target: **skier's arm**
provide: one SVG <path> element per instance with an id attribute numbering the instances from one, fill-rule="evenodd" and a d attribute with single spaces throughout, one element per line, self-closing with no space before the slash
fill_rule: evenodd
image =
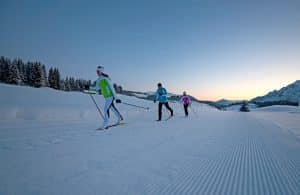
<path id="1" fill-rule="evenodd" d="M 85 86 L 85 90 L 92 92 L 96 92 L 95 93 L 99 92 L 99 89 L 97 89 L 98 83 L 97 85 L 98 80 L 94 81 L 91 85 L 87 85 Z"/>
<path id="2" fill-rule="evenodd" d="M 98 93 L 100 93 L 100 89 L 99 85 L 100 79 L 99 78 L 94 82 L 93 83 L 90 87 L 90 90 L 94 91 Z"/>
<path id="3" fill-rule="evenodd" d="M 188 96 L 189 102 L 189 106 L 191 106 L 192 102 L 190 96 Z"/>
<path id="4" fill-rule="evenodd" d="M 154 101 L 155 102 L 159 100 L 159 90 L 157 90 L 155 94 Z"/>
<path id="5" fill-rule="evenodd" d="M 108 82 L 110 86 L 114 99 L 115 97 L 116 103 L 122 103 L 122 102 L 119 98 L 118 100 L 117 94 L 114 88 L 110 79 L 109 78 Z"/>
<path id="6" fill-rule="evenodd" d="M 179 100 L 180 103 L 183 103 L 183 96 L 181 96 L 181 98 Z"/>

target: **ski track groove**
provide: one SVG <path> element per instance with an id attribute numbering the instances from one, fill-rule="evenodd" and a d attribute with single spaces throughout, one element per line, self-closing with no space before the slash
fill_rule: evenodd
<path id="1" fill-rule="evenodd" d="M 177 182 L 178 187 L 177 190 L 176 189 L 173 193 L 174 195 L 178 194 L 182 194 L 184 189 L 185 189 L 185 186 L 188 185 L 188 184 L 191 180 L 191 178 L 193 175 L 191 171 L 192 170 L 187 171 L 189 172 L 185 171 L 185 175 L 183 180 L 179 183 L 179 186 Z"/>
<path id="2" fill-rule="evenodd" d="M 195 194 L 195 190 L 196 190 L 198 185 L 200 185 L 201 187 L 203 180 L 202 182 L 203 178 L 205 178 L 203 174 L 205 174 L 205 172 L 200 170 L 206 170 L 209 165 L 209 163 L 207 162 L 204 163 L 206 164 L 202 166 L 201 169 L 197 170 L 197 172 L 198 173 L 200 173 L 196 175 L 196 174 L 194 174 L 194 175 L 195 180 L 193 181 L 195 182 L 191 183 L 191 187 L 188 189 L 187 190 L 186 194 Z M 197 173 L 195 171 L 194 173 Z"/>
<path id="3" fill-rule="evenodd" d="M 226 171 L 225 178 L 223 178 L 223 182 L 220 186 L 218 190 L 218 192 L 222 194 L 222 193 L 224 194 L 227 190 L 228 192 L 228 187 L 234 176 L 233 174 L 229 174 L 231 173 L 235 173 L 233 172 L 235 165 L 236 167 L 237 156 L 236 156 L 238 152 L 238 150 L 233 150 L 232 155 L 231 155 L 228 167 L 226 169 L 227 173 Z"/>
<path id="4" fill-rule="evenodd" d="M 269 163 L 269 166 L 266 166 L 266 169 L 269 176 L 271 186 L 274 194 L 294 194 L 296 190 L 295 191 L 295 187 L 291 184 L 292 182 L 290 180 L 292 174 L 286 174 L 286 170 L 289 165 L 285 166 L 282 166 L 283 160 L 284 162 L 286 158 L 286 154 L 278 147 L 278 142 L 277 138 L 279 136 L 283 135 L 281 131 L 274 131 L 277 130 L 282 130 L 276 126 L 275 126 L 273 134 L 274 134 L 275 139 L 275 140 L 272 139 L 266 135 L 265 137 L 266 137 L 265 145 L 262 146 L 267 149 L 267 146 L 274 146 L 272 147 L 268 147 L 269 150 L 264 151 L 266 152 L 264 160 L 266 161 L 266 164 Z M 266 124 L 259 124 L 264 128 L 266 128 Z M 295 168 L 293 172 L 298 171 L 295 172 L 300 172 L 296 169 Z M 277 132 L 278 136 L 276 138 L 275 136 Z"/>
<path id="5" fill-rule="evenodd" d="M 190 170 L 191 176 L 186 185 L 185 184 L 177 194 L 188 194 L 189 190 L 193 190 L 195 187 L 192 186 L 199 184 L 198 185 L 200 184 L 196 182 L 197 180 L 197 178 L 201 177 L 201 170 L 202 170 L 210 165 L 209 164 L 207 161 L 202 161 L 201 164 L 197 164 L 197 167 L 190 167 Z M 185 183 L 185 180 L 184 180 L 180 182 L 183 183 Z"/>
<path id="6" fill-rule="evenodd" d="M 193 181 L 194 176 L 194 172 L 197 172 L 193 169 L 196 168 L 198 168 L 187 163 L 185 163 L 183 167 L 184 167 L 183 172 L 184 170 L 183 175 L 185 176 L 181 177 L 181 175 L 178 180 L 170 185 L 160 192 L 162 194 L 174 194 L 174 195 L 178 194 L 182 194 L 187 185 L 189 185 L 189 183 Z M 175 185 L 175 189 L 174 187 Z M 201 164 L 201 161 L 200 162 Z"/>
<path id="7" fill-rule="evenodd" d="M 194 183 L 194 188 L 193 186 L 191 194 L 195 194 L 193 193 L 195 192 L 199 189 L 198 188 L 203 186 L 203 182 L 205 182 L 205 180 L 209 174 L 209 169 L 210 171 L 209 167 L 211 166 L 210 161 L 207 161 L 205 165 L 205 166 L 202 167 L 199 172 L 200 173 L 197 177 L 197 179 Z"/>
<path id="8" fill-rule="evenodd" d="M 213 183 L 213 179 L 215 178 L 218 173 L 219 170 L 221 166 L 219 162 L 217 161 L 219 160 L 215 160 L 214 162 L 214 166 L 210 168 L 210 170 L 212 169 L 214 170 L 210 171 L 211 173 L 212 174 L 208 176 L 207 181 L 208 181 L 204 186 L 202 189 L 203 189 L 203 192 L 199 192 L 202 194 L 208 194 L 208 192 L 211 187 Z"/>
<path id="9" fill-rule="evenodd" d="M 253 155 L 252 156 L 250 152 L 249 154 L 250 157 L 249 157 L 251 161 L 250 162 L 252 166 L 251 173 L 252 178 L 253 188 L 253 194 L 261 194 L 264 192 L 260 191 L 261 187 L 261 182 L 258 181 L 258 176 L 259 174 L 258 169 L 253 168 L 257 166 L 257 156 L 258 154 L 256 146 L 255 148 L 255 144 L 254 140 L 249 140 L 249 144 L 253 146 L 253 148 L 249 148 L 250 151 L 252 151 Z M 258 187 L 255 187 L 253 186 L 257 186 Z"/>
<path id="10" fill-rule="evenodd" d="M 211 187 L 212 192 L 209 193 L 212 194 L 220 194 L 219 189 L 220 191 L 220 186 L 221 188 L 224 184 L 225 180 L 224 181 L 224 176 L 228 175 L 228 170 L 228 166 L 230 166 L 230 160 L 232 157 L 232 155 L 226 155 L 224 159 L 219 162 L 222 166 L 220 168 L 219 176 L 212 181 L 214 181 L 213 183 L 213 187 Z"/>
<path id="11" fill-rule="evenodd" d="M 196 182 L 197 180 L 197 178 L 204 178 L 206 177 L 201 177 L 201 172 L 202 174 L 201 170 L 206 169 L 207 169 L 208 166 L 209 168 L 209 162 L 205 162 L 205 163 L 202 167 L 198 167 L 198 170 L 192 169 L 191 170 L 191 174 L 193 174 L 193 179 L 189 181 L 189 186 L 191 186 L 195 185 L 195 187 L 186 188 L 185 190 L 182 189 L 181 191 L 177 191 L 176 195 L 177 194 L 188 194 L 187 191 L 187 190 L 191 189 L 190 190 L 196 189 L 194 188 L 198 186 L 196 185 L 201 185 L 201 183 Z M 184 180 L 182 181 L 180 182 L 183 183 L 186 181 Z M 200 176 L 199 174 L 200 172 Z"/>
<path id="12" fill-rule="evenodd" d="M 299 169 L 297 169 L 296 164 L 294 161 L 289 160 L 286 164 L 286 166 L 284 168 L 288 174 L 291 187 L 295 192 L 298 191 L 299 193 L 300 189 L 300 173 Z M 299 171 L 294 171 L 296 170 L 298 170 Z"/>
<path id="13" fill-rule="evenodd" d="M 196 191 L 196 194 L 199 194 L 204 185 L 207 183 L 207 178 L 208 178 L 212 168 L 215 168 L 216 164 L 216 163 L 210 161 L 206 164 L 208 165 L 206 169 L 203 172 L 203 177 L 201 178 L 200 179 L 198 186 L 196 183 L 196 186 L 194 190 L 195 193 Z"/>

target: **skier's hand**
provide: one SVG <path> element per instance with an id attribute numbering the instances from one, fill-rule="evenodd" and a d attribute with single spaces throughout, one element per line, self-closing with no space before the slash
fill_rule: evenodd
<path id="1" fill-rule="evenodd" d="M 156 100 L 152 101 L 155 103 L 156 103 Z"/>
<path id="2" fill-rule="evenodd" d="M 120 99 L 116 99 L 116 103 L 122 103 Z"/>

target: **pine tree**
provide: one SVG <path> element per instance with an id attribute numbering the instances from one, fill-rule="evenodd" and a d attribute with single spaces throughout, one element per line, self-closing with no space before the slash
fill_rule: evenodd
<path id="1" fill-rule="evenodd" d="M 42 77 L 42 68 L 40 64 L 41 63 L 36 62 L 33 64 L 32 75 L 32 86 L 36 87 L 38 88 L 43 86 L 44 81 Z"/>
<path id="2" fill-rule="evenodd" d="M 1 56 L 0 59 L 0 82 L 4 82 L 4 68 L 5 60 L 4 56 Z"/>
<path id="3" fill-rule="evenodd" d="M 47 76 L 46 69 L 45 65 L 42 65 L 41 67 L 42 71 L 41 69 L 42 73 L 42 85 L 43 87 L 47 87 L 48 85 L 48 80 Z"/>
<path id="4" fill-rule="evenodd" d="M 17 67 L 16 64 L 9 64 L 8 68 L 7 83 L 14 84 L 15 84 L 19 85 L 21 82 L 21 78 Z"/>
<path id="5" fill-rule="evenodd" d="M 76 90 L 75 89 L 75 81 L 73 77 L 70 77 L 69 81 L 70 85 L 71 92 L 72 91 Z"/>
<path id="6" fill-rule="evenodd" d="M 56 74 L 55 76 L 56 72 L 56 68 L 54 69 L 51 67 L 49 70 L 48 79 L 49 87 L 55 89 L 57 89 L 57 83 Z"/>
<path id="7" fill-rule="evenodd" d="M 12 63 L 16 65 L 18 69 L 21 80 L 20 84 L 24 84 L 25 83 L 26 73 L 25 67 L 23 62 L 19 57 L 18 59 L 14 59 Z"/>
<path id="8" fill-rule="evenodd" d="M 27 62 L 26 67 L 26 71 L 25 78 L 26 78 L 25 80 L 27 85 L 32 86 L 33 86 L 33 79 L 32 75 L 33 69 L 33 63 L 31 62 Z"/>
<path id="9" fill-rule="evenodd" d="M 71 91 L 70 82 L 68 77 L 66 77 L 65 82 L 65 91 Z"/>
<path id="10" fill-rule="evenodd" d="M 1 56 L 0 61 L 0 81 L 3 82 L 7 83 L 7 80 L 9 69 L 10 60 L 9 59 L 4 57 L 5 56 Z"/>
<path id="11" fill-rule="evenodd" d="M 80 91 L 81 87 L 80 89 L 80 81 L 77 79 L 76 78 L 75 85 L 75 91 Z"/>
<path id="12" fill-rule="evenodd" d="M 59 83 L 60 89 L 60 90 L 64 90 L 65 92 L 66 89 L 65 82 L 62 78 L 62 81 L 61 79 Z"/>
<path id="13" fill-rule="evenodd" d="M 54 71 L 54 75 L 55 85 L 55 89 L 60 90 L 61 89 L 60 84 L 61 79 L 60 78 L 60 74 L 58 68 L 55 68 Z"/>

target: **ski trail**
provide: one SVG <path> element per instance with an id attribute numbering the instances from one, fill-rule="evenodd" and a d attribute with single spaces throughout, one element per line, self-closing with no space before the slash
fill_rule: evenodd
<path id="1" fill-rule="evenodd" d="M 60 191 L 53 186 L 64 187 L 61 192 L 68 195 L 71 188 L 78 190 L 78 195 L 84 192 L 106 194 L 172 194 L 176 195 L 185 194 L 229 194 L 233 195 L 288 194 L 300 194 L 300 158 L 299 154 L 300 144 L 298 139 L 272 123 L 255 117 L 251 114 L 229 113 L 209 113 L 200 117 L 181 118 L 176 116 L 172 122 L 162 123 L 147 122 L 142 120 L 102 133 L 96 132 L 91 130 L 95 123 L 78 125 L 69 123 L 48 127 L 43 127 L 37 124 L 23 136 L 18 136 L 20 128 L 12 133 L 8 131 L 3 134 L 11 137 L 1 137 L 0 142 L 0 152 L 10 163 L 4 162 L 1 168 L 10 170 L 15 175 L 24 175 L 23 177 L 17 178 L 10 177 L 3 181 L 5 186 L 9 184 L 9 188 L 13 193 L 12 186 L 18 185 L 27 192 L 34 192 L 22 181 L 35 182 L 39 181 L 40 186 L 46 186 L 47 190 L 40 188 L 36 191 L 42 194 L 56 194 Z M 1 171 L 0 177 L 5 179 L 5 171 Z M 38 161 L 31 160 L 36 156 L 41 156 Z M 147 120 L 154 117 L 149 115 Z M 22 191 L 16 188 L 15 192 Z"/>
<path id="2" fill-rule="evenodd" d="M 268 127 L 267 131 L 265 125 L 261 125 L 259 121 L 250 117 L 242 117 L 246 126 L 251 123 L 253 127 L 229 131 L 228 134 L 233 135 L 236 133 L 241 133 L 237 136 L 235 136 L 229 149 L 225 150 L 220 149 L 221 153 L 219 153 L 218 158 L 205 160 L 197 159 L 188 159 L 180 165 L 172 179 L 167 182 L 161 180 L 161 183 L 152 183 L 147 186 L 143 194 L 235 194 L 247 194 L 251 195 L 268 194 L 297 194 L 299 191 L 299 170 L 296 163 L 290 159 L 287 164 L 282 164 L 282 150 L 278 152 L 276 145 L 281 138 L 281 132 Z M 222 143 L 218 143 L 218 141 L 224 141 L 218 137 L 212 137 L 210 138 L 217 141 L 210 144 L 216 144 L 222 147 Z M 287 139 L 293 139 L 288 136 Z M 225 141 L 228 138 L 223 137 Z"/>

